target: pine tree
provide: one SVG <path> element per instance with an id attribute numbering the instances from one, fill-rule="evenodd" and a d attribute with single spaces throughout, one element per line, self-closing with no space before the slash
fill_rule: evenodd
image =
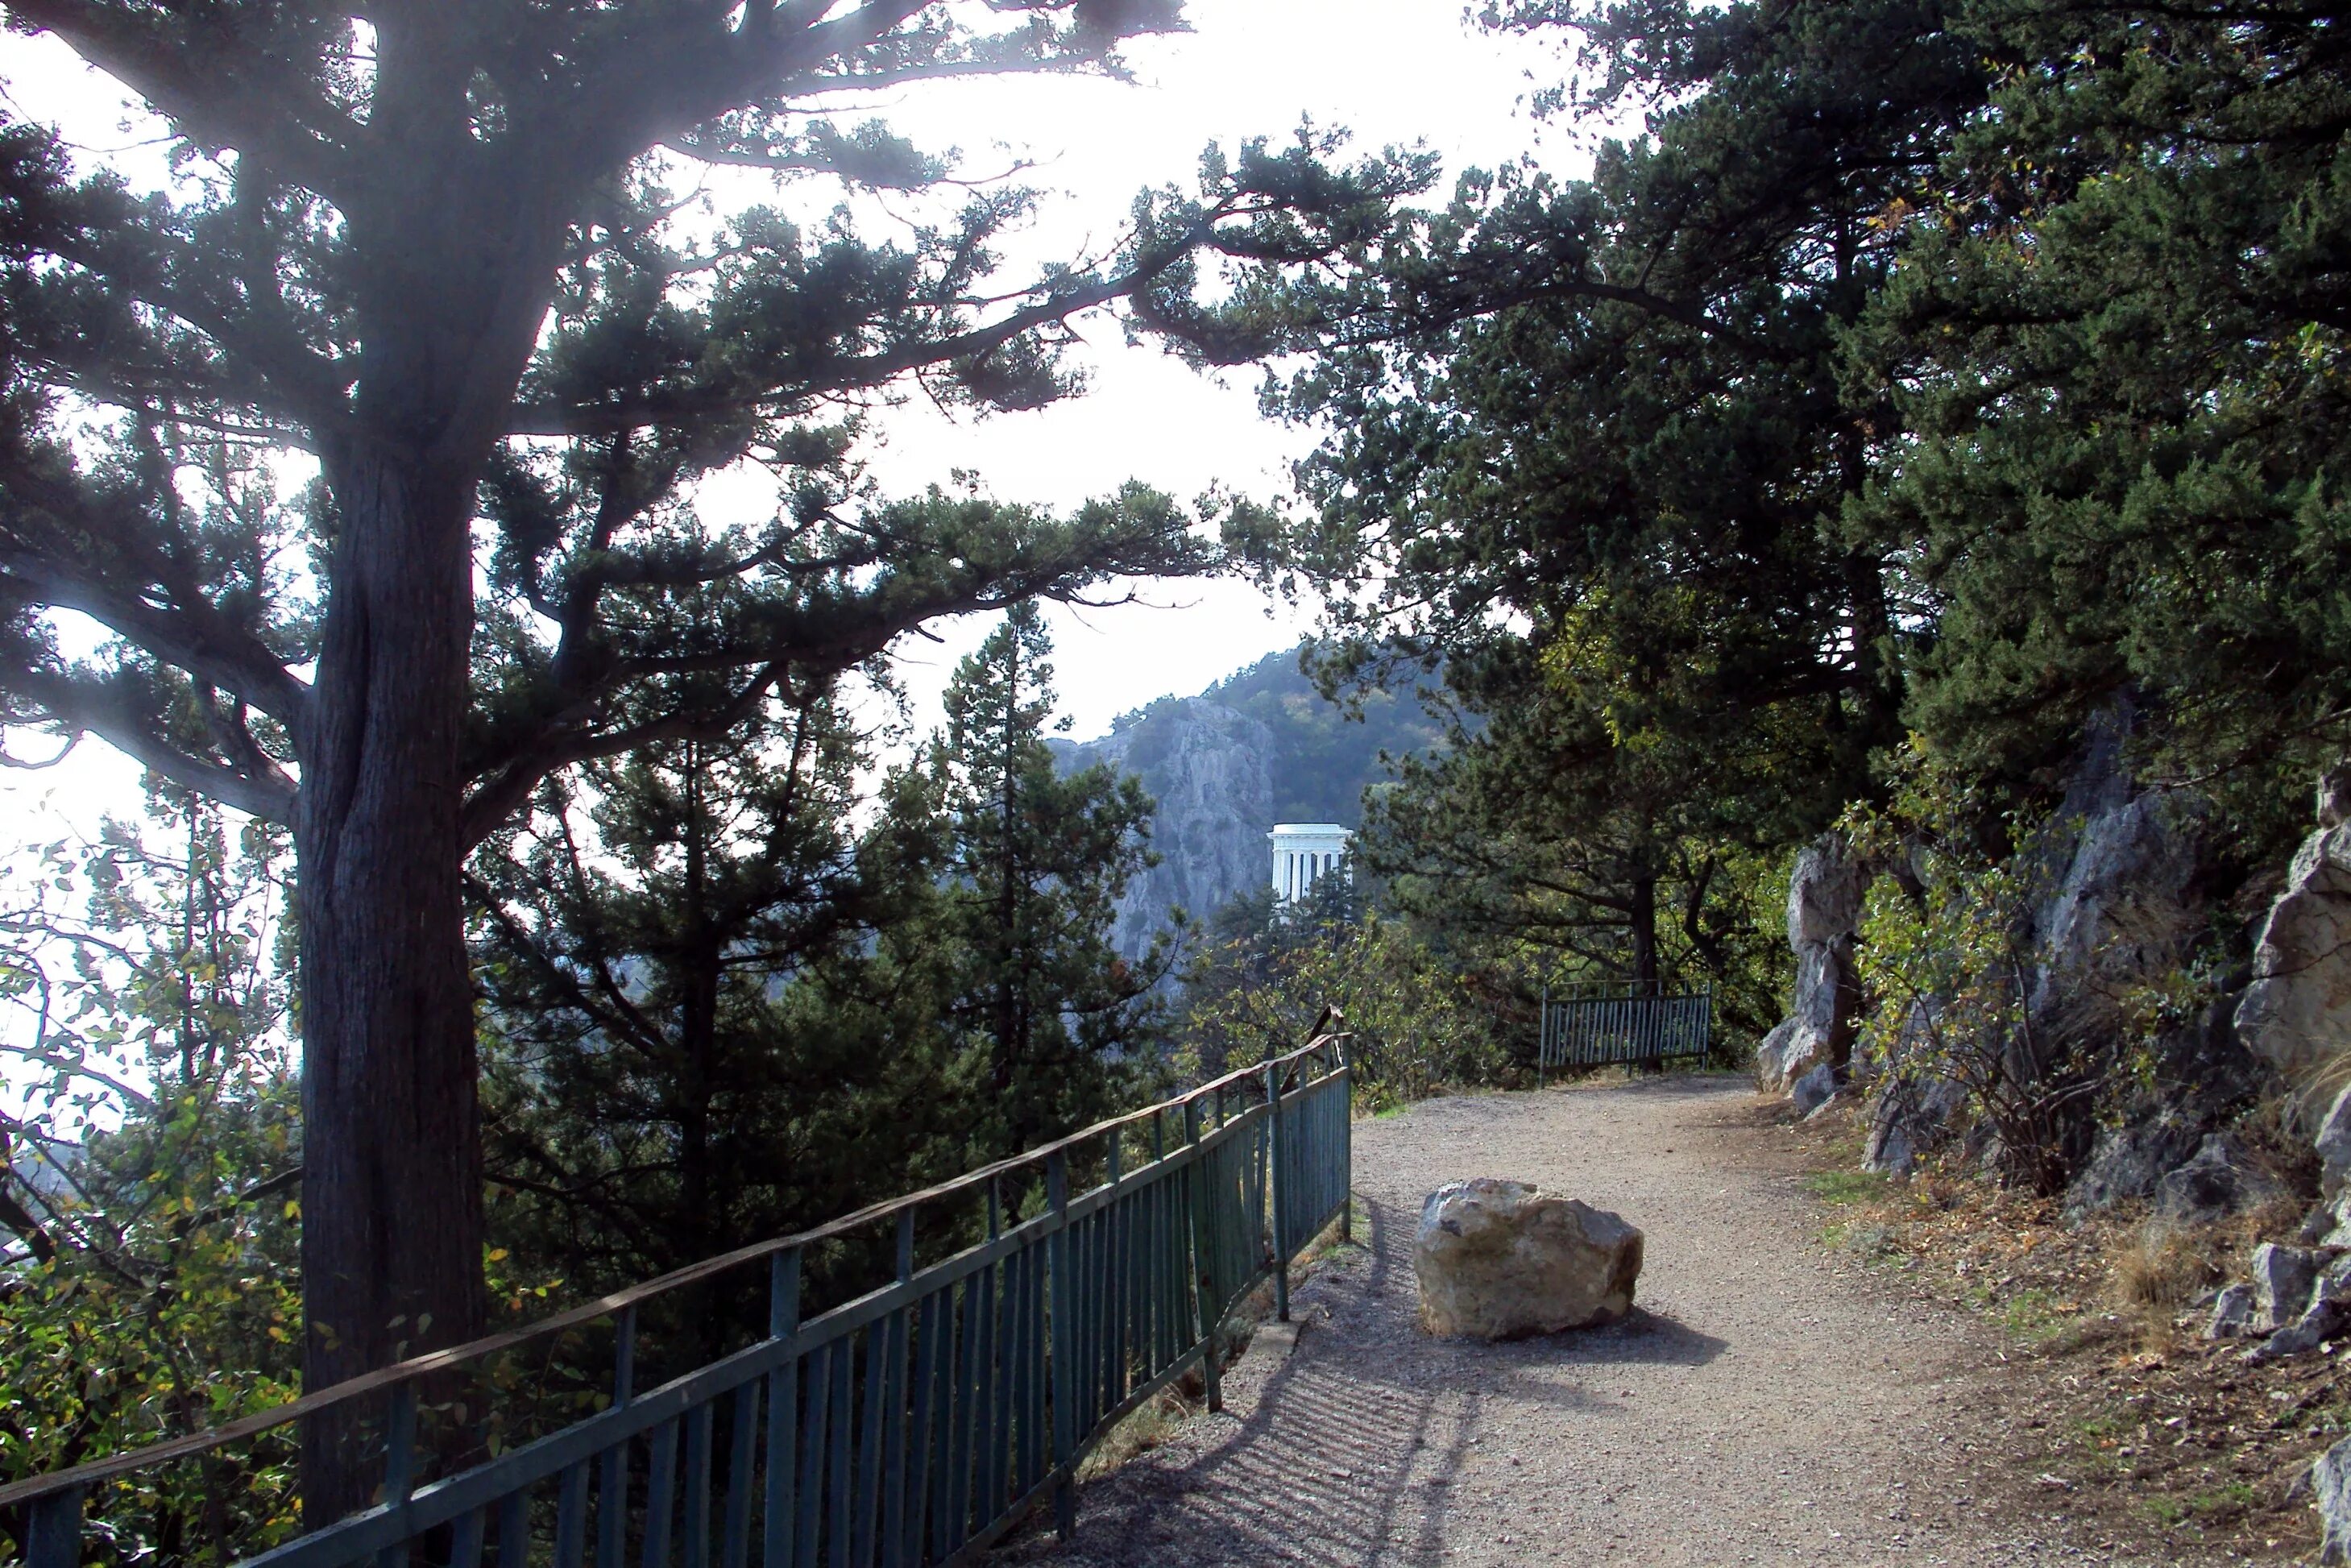
<path id="1" fill-rule="evenodd" d="M 943 851 L 935 800 L 902 773 L 866 821 L 871 749 L 834 697 L 820 693 L 791 706 L 778 701 L 726 742 L 672 742 L 586 770 L 577 788 L 543 787 L 534 812 L 475 857 L 479 952 L 487 1003 L 489 1127 L 485 1140 L 493 1236 L 525 1278 L 560 1278 L 572 1291 L 595 1294 L 825 1219 L 967 1166 L 972 1094 L 957 1079 L 937 966 L 915 956 L 937 936 Z M 725 1338 L 729 1302 L 696 1301 L 690 1343 L 714 1346 Z"/>
<path id="2" fill-rule="evenodd" d="M 1901 431 L 1886 386 L 1847 377 L 1844 342 L 1899 256 L 1900 236 L 1879 219 L 1935 174 L 1959 120 L 1990 89 L 1979 52 L 1948 32 L 1936 0 L 1705 5 L 1639 4 L 1500 5 L 1492 21 L 1530 30 L 1573 21 L 1583 42 L 1582 104 L 1649 108 L 1644 135 L 1601 147 L 1589 181 L 1560 183 L 1513 175 L 1466 182 L 1456 204 L 1353 280 L 1352 302 L 1387 334 L 1352 354 L 1326 356 L 1286 389 L 1289 410 L 1330 420 L 1332 434 L 1301 473 L 1313 510 L 1290 537 L 1292 556 L 1331 590 L 1343 642 L 1324 669 L 1332 683 L 1364 682 L 1397 658 L 1437 668 L 1474 718 L 1444 759 L 1413 770 L 1375 812 L 1365 850 L 1408 904 L 1578 947 L 1613 974 L 1657 978 L 1677 914 L 1690 957 L 1729 963 L 1718 914 L 1725 854 L 1804 839 L 1880 789 L 1883 756 L 1901 742 L 1906 657 L 1921 627 L 1902 603 L 1895 551 L 1847 521 Z"/>
<path id="3" fill-rule="evenodd" d="M 808 690 L 929 617 L 1073 591 L 1102 574 L 1193 571 L 1207 559 L 1175 507 L 1134 491 L 1062 518 L 977 501 L 870 506 L 853 456 L 858 410 L 899 386 L 986 407 L 1034 407 L 1072 389 L 1058 360 L 1072 314 L 1129 299 L 1138 326 L 1243 356 L 1265 343 L 1248 303 L 1202 304 L 1203 248 L 1271 266 L 1335 253 L 1426 172 L 1425 160 L 1326 171 L 1327 137 L 1208 161 L 1202 193 L 1145 196 L 1117 254 L 1004 280 L 998 242 L 1034 194 L 960 183 L 955 167 L 875 124 L 841 125 L 826 107 L 937 79 L 1029 71 L 1119 72 L 1123 39 L 1183 26 L 1176 0 L 701 4 L 169 6 L 106 0 L 22 0 L 10 23 L 52 35 L 136 94 L 170 128 L 172 183 L 152 197 L 76 170 L 58 136 L 26 123 L 0 126 L 0 687 L 8 721 L 99 736 L 183 786 L 290 829 L 301 882 L 306 1380 L 321 1387 L 385 1361 L 402 1325 L 431 1321 L 425 1348 L 470 1338 L 484 1323 L 478 1108 L 462 879 L 463 862 L 554 773 L 653 741 L 719 741 L 781 685 Z M 959 206 L 874 237 L 848 213 L 799 221 L 827 181 L 853 192 L 943 193 Z M 737 465 L 769 471 L 786 499 L 774 517 L 727 529 L 689 506 L 702 478 Z M 319 1418 L 306 1500 L 321 1518 L 357 1503 L 370 1485 Z M 706 169 L 772 174 L 778 204 L 706 222 L 689 194 Z M 51 616 L 73 610 L 115 639 L 90 660 L 59 643 Z M 317 484 L 289 499 L 266 456 L 287 448 L 316 459 Z"/>
<path id="4" fill-rule="evenodd" d="M 1977 792 L 1986 816 L 2053 806 L 2093 710 L 2125 706 L 2136 716 L 2132 763 L 2143 779 L 2189 784 L 2220 806 L 2212 827 L 2248 867 L 2281 856 L 2307 825 L 2307 782 L 2351 740 L 2351 629 L 2340 591 L 2351 528 L 2344 490 L 2351 202 L 2340 175 L 2350 74 L 2336 15 L 2317 5 L 2065 7 L 1974 0 L 1953 7 L 1952 27 L 2001 68 L 1998 92 L 1961 132 L 1936 183 L 1896 215 L 1908 257 L 1855 334 L 1854 372 L 1899 388 L 1904 420 L 1917 431 L 1857 517 L 1906 567 L 1905 598 L 1932 612 L 1934 635 L 1917 661 L 1910 718 L 1927 757 L 1956 788 Z"/>
<path id="5" fill-rule="evenodd" d="M 1115 903 L 1132 876 L 1149 863 L 1147 838 L 1153 806 L 1137 781 L 1097 766 L 1061 778 L 1046 738 L 1054 704 L 1050 637 L 1034 603 L 1014 607 L 977 651 L 961 663 L 946 696 L 946 729 L 935 747 L 933 766 L 952 831 L 949 918 L 963 964 L 953 1014 L 964 1035 L 985 1053 L 988 1138 L 998 1153 L 1015 1152 L 1106 1113 L 1117 1097 L 1120 1069 L 1156 1039 L 1153 988 L 1166 967 L 1159 950 L 1131 965 L 1109 945 Z"/>

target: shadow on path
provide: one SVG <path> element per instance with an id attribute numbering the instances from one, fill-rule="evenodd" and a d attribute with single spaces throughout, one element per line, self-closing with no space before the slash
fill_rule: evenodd
<path id="1" fill-rule="evenodd" d="M 1418 1328 L 1406 1207 L 1372 1197 L 1358 1209 L 1369 1219 L 1364 1248 L 1335 1253 L 1291 1298 L 1300 1333 L 1290 1355 L 1261 1343 L 1226 1375 L 1227 1413 L 1196 1419 L 1176 1441 L 1082 1490 L 1078 1538 L 1065 1549 L 1040 1531 L 1007 1549 L 1000 1561 L 1147 1568 L 1290 1562 L 1338 1564 L 1436 1563 L 1443 1558 L 1458 1498 L 1489 1479 L 1507 1479 L 1520 1457 L 1489 1445 L 1487 1415 L 1497 1406 L 1549 1412 L 1583 1423 L 1615 1425 L 1628 1418 L 1619 1373 L 1631 1365 L 1704 1366 L 1725 1350 L 1727 1342 L 1641 1307 L 1608 1328 L 1495 1343 L 1433 1339 Z"/>

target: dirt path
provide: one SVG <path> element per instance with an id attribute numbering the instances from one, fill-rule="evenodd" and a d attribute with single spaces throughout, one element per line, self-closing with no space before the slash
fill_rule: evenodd
<path id="1" fill-rule="evenodd" d="M 1081 1490 L 1078 1539 L 1066 1550 L 1035 1540 L 1006 1553 L 1017 1561 L 1136 1568 L 1216 1564 L 1890 1563 L 2003 1564 L 2033 1561 L 2150 1562 L 2111 1550 L 2010 1453 L 1999 1413 L 2016 1377 L 1985 1332 L 1955 1312 L 1901 1299 L 1820 1245 L 1821 1210 L 1772 1137 L 1756 1127 L 1756 1100 L 1743 1080 L 1677 1078 L 1618 1088 L 1439 1100 L 1355 1130 L 1356 1187 L 1371 1214 L 1370 1245 L 1294 1293 L 1295 1352 L 1256 1348 L 1227 1379 L 1226 1413 L 1188 1422 L 1173 1441 Z M 1422 1196 L 1443 1181 L 1479 1174 L 1530 1179 L 1623 1213 L 1648 1233 L 1635 1315 L 1607 1331 L 1493 1345 L 1433 1340 L 1415 1328 L 1410 1240 Z"/>

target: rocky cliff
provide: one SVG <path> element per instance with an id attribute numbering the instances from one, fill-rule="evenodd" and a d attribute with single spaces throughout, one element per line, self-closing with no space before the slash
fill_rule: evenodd
<path id="1" fill-rule="evenodd" d="M 1137 776 L 1156 802 L 1152 844 L 1161 862 L 1134 879 L 1119 903 L 1113 942 L 1130 958 L 1144 952 L 1177 907 L 1205 916 L 1235 894 L 1267 878 L 1270 853 L 1265 834 L 1272 824 L 1272 733 L 1267 725 L 1203 695 L 1156 703 L 1141 720 L 1092 742 L 1062 748 L 1062 765 L 1072 769 L 1101 764 Z"/>
<path id="2" fill-rule="evenodd" d="M 1136 777 L 1157 803 L 1152 843 L 1162 862 L 1135 879 L 1120 903 L 1114 934 L 1116 948 L 1130 957 L 1143 954 L 1178 907 L 1203 920 L 1236 894 L 1264 884 L 1270 868 L 1267 831 L 1278 821 L 1317 821 L 1356 826 L 1364 791 L 1387 776 L 1382 755 L 1399 756 L 1439 744 L 1443 727 L 1410 690 L 1370 694 L 1354 717 L 1321 695 L 1299 669 L 1300 649 L 1269 656 L 1198 695 L 1165 698 L 1121 717 L 1108 735 L 1088 742 L 1055 742 L 1060 764 L 1068 770 L 1102 763 Z"/>

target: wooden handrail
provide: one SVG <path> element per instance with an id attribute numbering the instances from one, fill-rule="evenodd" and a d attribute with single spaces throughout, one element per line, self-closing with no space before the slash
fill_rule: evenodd
<path id="1" fill-rule="evenodd" d="M 1117 1130 L 1185 1106 L 1245 1080 L 1261 1080 L 1269 1066 L 1279 1071 L 1350 1038 L 1328 1026 L 1343 1025 L 1343 1015 L 1326 1007 L 1308 1044 L 1290 1053 L 1227 1073 L 1172 1098 L 1097 1123 L 1058 1140 L 925 1188 L 869 1206 L 802 1232 L 756 1243 L 682 1268 L 526 1325 L 382 1367 L 237 1420 L 0 1487 L 0 1507 L 30 1502 L 155 1466 L 193 1457 L 248 1438 L 350 1400 L 381 1392 L 620 1313 L 647 1301 L 788 1250 L 838 1237 L 895 1214 L 963 1192 Z"/>

